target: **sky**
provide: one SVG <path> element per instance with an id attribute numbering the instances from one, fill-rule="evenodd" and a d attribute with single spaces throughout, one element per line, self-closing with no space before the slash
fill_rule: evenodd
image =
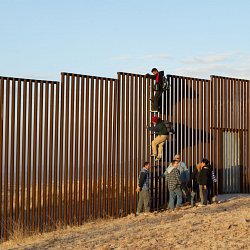
<path id="1" fill-rule="evenodd" d="M 166 74 L 171 74 L 209 79 L 210 75 L 220 75 L 232 77 L 250 79 L 250 0 L 244 0 L 114 0 L 0 0 L 0 75 L 16 77 L 55 80 L 60 80 L 60 72 L 70 72 L 82 74 L 116 78 L 118 72 L 128 72 L 144 74 L 151 71 L 153 67 L 164 70 Z"/>

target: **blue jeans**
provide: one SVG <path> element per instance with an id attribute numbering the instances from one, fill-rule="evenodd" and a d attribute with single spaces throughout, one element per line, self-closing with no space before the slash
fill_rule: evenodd
<path id="1" fill-rule="evenodd" d="M 176 188 L 175 190 L 171 191 L 169 191 L 170 196 L 169 201 L 169 207 L 170 209 L 174 209 L 175 207 L 174 203 L 175 201 L 176 195 L 177 197 L 177 206 L 180 207 L 182 206 L 182 192 L 180 188 L 180 187 Z"/>

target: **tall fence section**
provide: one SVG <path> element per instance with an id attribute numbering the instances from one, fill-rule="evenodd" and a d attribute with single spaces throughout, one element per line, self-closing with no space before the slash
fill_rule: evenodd
<path id="1" fill-rule="evenodd" d="M 0 239 L 5 240 L 18 229 L 28 233 L 50 231 L 62 226 L 71 225 L 80 225 L 86 221 L 102 218 L 123 216 L 136 211 L 138 196 L 135 192 L 140 171 L 144 161 L 150 160 L 151 148 L 151 136 L 147 128 L 151 121 L 150 102 L 153 80 L 137 74 L 119 72 L 116 79 L 68 73 L 62 73 L 60 82 L 4 77 L 0 77 L 0 109 L 1 113 L 0 128 Z M 249 128 L 250 124 L 249 81 L 215 76 L 209 80 L 169 75 L 170 90 L 164 93 L 161 100 L 161 112 L 157 115 L 173 123 L 177 134 L 171 134 L 165 144 L 163 157 L 160 164 L 152 162 L 152 168 L 150 173 L 151 201 L 151 210 L 157 210 L 165 206 L 167 201 L 166 179 L 161 177 L 166 168 L 176 153 L 181 154 L 182 159 L 192 171 L 194 166 L 204 157 L 210 159 L 219 180 L 217 189 L 220 193 L 243 192 L 250 192 L 250 159 L 248 155 L 250 139 Z"/>

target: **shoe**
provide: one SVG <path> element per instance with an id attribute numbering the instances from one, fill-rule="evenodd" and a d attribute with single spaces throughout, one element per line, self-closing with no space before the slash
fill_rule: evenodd
<path id="1" fill-rule="evenodd" d="M 162 159 L 157 157 L 156 157 L 155 161 L 160 161 Z"/>
<path id="2" fill-rule="evenodd" d="M 190 202 L 186 202 L 181 205 L 185 206 L 188 206 L 192 203 Z"/>
<path id="3" fill-rule="evenodd" d="M 196 205 L 199 207 L 203 207 L 207 205 L 201 204 Z"/>

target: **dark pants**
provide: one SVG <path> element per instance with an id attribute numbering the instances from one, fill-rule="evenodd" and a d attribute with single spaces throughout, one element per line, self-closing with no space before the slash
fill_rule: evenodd
<path id="1" fill-rule="evenodd" d="M 187 202 L 191 202 L 191 195 L 189 189 L 187 187 L 186 183 L 182 183 L 181 186 L 181 190 L 184 195 L 185 195 L 186 201 Z"/>
<path id="2" fill-rule="evenodd" d="M 194 206 L 195 204 L 196 199 L 197 201 L 197 195 L 199 191 L 199 184 L 198 186 L 197 182 L 194 181 L 192 193 L 191 191 L 191 206 Z"/>
<path id="3" fill-rule="evenodd" d="M 146 212 L 150 212 L 150 199 L 149 190 L 143 189 L 139 194 L 139 200 L 137 209 L 137 213 L 141 213 L 143 208 L 143 204 L 144 206 L 145 213 Z"/>
<path id="4" fill-rule="evenodd" d="M 193 207 L 195 204 L 195 200 L 197 197 L 197 192 L 193 191 L 191 193 L 191 206 Z"/>
<path id="5" fill-rule="evenodd" d="M 201 204 L 203 205 L 207 205 L 207 191 L 208 190 L 204 189 L 204 185 L 199 185 L 199 191 L 201 200 Z"/>
<path id="6" fill-rule="evenodd" d="M 158 112 L 158 103 L 159 99 L 161 96 L 163 92 L 162 90 L 158 90 L 156 91 L 155 92 L 155 93 L 152 99 L 152 103 L 151 106 L 152 110 L 156 111 L 157 110 Z"/>

